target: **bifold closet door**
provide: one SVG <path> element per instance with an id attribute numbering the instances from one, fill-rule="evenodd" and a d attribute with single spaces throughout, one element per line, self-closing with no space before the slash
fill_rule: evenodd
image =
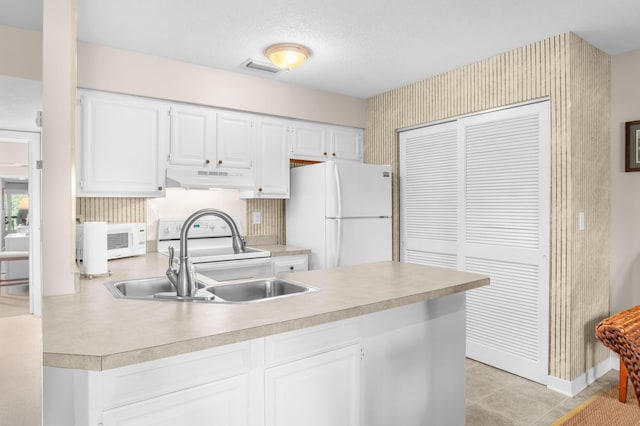
<path id="1" fill-rule="evenodd" d="M 550 194 L 549 149 L 550 142 L 548 101 L 460 118 L 455 123 L 455 143 L 451 143 L 452 122 L 401 133 L 401 260 L 455 268 L 490 275 L 492 285 L 467 292 L 467 356 L 546 385 L 548 373 L 549 249 Z M 451 152 L 434 157 L 433 151 L 438 144 L 435 135 L 449 134 L 446 144 L 456 156 L 452 165 Z"/>
<path id="2" fill-rule="evenodd" d="M 400 218 L 401 224 L 401 261 L 453 268 L 457 268 L 458 238 L 458 211 L 457 178 L 458 172 L 457 121 L 417 129 L 400 133 L 400 178 L 401 200 Z"/>

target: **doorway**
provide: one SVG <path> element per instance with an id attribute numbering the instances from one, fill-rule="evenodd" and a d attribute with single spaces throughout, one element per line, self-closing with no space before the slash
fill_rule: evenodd
<path id="1" fill-rule="evenodd" d="M 0 182 L 2 193 L 2 202 L 0 208 L 0 216 L 2 220 L 0 251 L 7 252 L 26 253 L 27 260 L 2 261 L 2 275 L 6 282 L 18 285 L 2 286 L 0 297 L 6 297 L 3 311 L 0 316 L 14 316 L 11 314 L 31 314 L 40 318 L 42 306 L 41 249 L 41 179 L 40 175 L 41 147 L 40 133 L 14 130 L 0 129 Z M 23 303 L 25 312 L 21 312 Z"/>

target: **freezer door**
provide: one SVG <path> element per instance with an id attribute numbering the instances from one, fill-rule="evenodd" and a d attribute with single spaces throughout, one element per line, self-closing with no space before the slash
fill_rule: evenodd
<path id="1" fill-rule="evenodd" d="M 365 164 L 354 162 L 345 162 L 329 161 L 325 163 L 326 218 L 383 217 L 390 217 L 392 212 L 391 201 L 391 171 L 390 166 Z"/>
<path id="2" fill-rule="evenodd" d="M 391 218 L 359 218 L 357 219 L 327 219 L 326 234 L 326 267 L 328 268 L 380 261 L 392 260 L 392 241 Z"/>

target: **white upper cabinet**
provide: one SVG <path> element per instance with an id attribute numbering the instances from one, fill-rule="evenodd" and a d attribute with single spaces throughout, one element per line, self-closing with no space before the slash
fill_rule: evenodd
<path id="1" fill-rule="evenodd" d="M 246 190 L 254 187 L 254 171 L 253 171 L 255 136 L 253 116 L 248 114 L 229 112 L 208 107 L 182 104 L 171 104 L 171 136 L 167 182 L 168 186 L 181 186 L 185 188 L 229 188 Z"/>
<path id="2" fill-rule="evenodd" d="M 251 115 L 247 114 L 227 112 L 218 112 L 217 117 L 217 166 L 227 168 L 252 169 L 253 145 L 255 138 L 253 130 L 253 120 Z"/>
<path id="3" fill-rule="evenodd" d="M 332 127 L 331 132 L 331 142 L 329 154 L 330 158 L 335 159 L 342 159 L 347 160 L 362 161 L 363 145 L 363 131 L 359 129 L 343 127 Z"/>
<path id="4" fill-rule="evenodd" d="M 77 196 L 114 197 L 164 197 L 166 185 L 187 188 L 228 188 L 241 190 L 241 198 L 289 198 L 289 158 L 321 162 L 330 159 L 362 161 L 363 130 L 359 129 L 311 122 L 283 119 L 262 115 L 90 90 L 78 89 L 78 95 Z"/>
<path id="5" fill-rule="evenodd" d="M 166 157 L 166 148 L 168 132 L 168 104 L 137 97 L 100 92 L 78 90 L 77 189 L 78 196 L 104 196 L 155 197 L 164 196 Z"/>
<path id="6" fill-rule="evenodd" d="M 322 125 L 311 123 L 296 123 L 291 126 L 292 150 L 292 158 L 324 161 L 328 158 L 327 143 L 328 136 L 327 131 L 328 129 L 326 125 Z"/>
<path id="7" fill-rule="evenodd" d="M 253 131 L 253 123 L 251 115 L 221 111 L 206 107 L 177 104 L 171 104 L 171 135 L 169 164 L 177 166 L 192 166 L 202 168 L 214 168 L 251 169 L 252 164 L 254 136 Z"/>
<path id="8" fill-rule="evenodd" d="M 173 104 L 170 109 L 171 121 L 171 132 L 170 143 L 169 164 L 200 167 L 206 167 L 215 163 L 216 149 L 216 112 L 210 108 L 187 105 Z"/>
<path id="9" fill-rule="evenodd" d="M 257 118 L 256 123 L 256 152 L 255 187 L 250 191 L 242 192 L 242 198 L 289 198 L 289 178 L 288 121 L 269 118 Z"/>
<path id="10" fill-rule="evenodd" d="M 291 158 L 304 160 L 321 161 L 336 159 L 343 160 L 362 161 L 363 132 L 361 129 L 317 124 L 311 123 L 294 123 L 291 128 Z"/>

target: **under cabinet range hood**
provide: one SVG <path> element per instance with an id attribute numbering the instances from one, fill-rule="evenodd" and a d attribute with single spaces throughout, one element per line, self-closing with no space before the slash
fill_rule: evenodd
<path id="1" fill-rule="evenodd" d="M 205 168 L 182 166 L 167 166 L 166 173 L 166 187 L 178 187 L 186 189 L 204 189 L 219 188 L 242 189 L 253 188 L 254 184 L 253 173 L 250 169 L 216 168 L 203 167 Z"/>

